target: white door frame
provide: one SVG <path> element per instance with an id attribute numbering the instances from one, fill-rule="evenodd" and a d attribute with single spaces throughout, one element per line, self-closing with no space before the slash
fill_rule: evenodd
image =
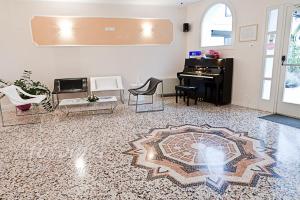
<path id="1" fill-rule="evenodd" d="M 282 66 L 281 57 L 286 54 L 284 48 L 285 41 L 287 37 L 285 36 L 286 32 L 287 23 L 291 20 L 291 16 L 287 16 L 289 8 L 297 6 L 297 2 L 291 3 L 271 6 L 267 10 L 265 30 L 265 39 L 263 47 L 263 52 L 264 52 L 263 56 L 262 69 L 261 74 L 262 72 L 261 85 L 259 99 L 259 109 L 261 110 L 268 111 L 273 113 L 277 113 L 278 104 L 281 100 L 279 96 L 280 92 L 281 83 L 280 85 L 281 76 L 284 76 L 281 72 Z M 278 8 L 279 12 L 276 35 L 276 43 L 274 59 L 273 70 L 273 74 L 271 79 L 272 83 L 270 99 L 266 100 L 262 98 L 265 77 L 264 76 L 265 71 L 266 49 L 268 31 L 269 15 L 270 11 Z"/>
<path id="2" fill-rule="evenodd" d="M 282 55 L 287 55 L 290 39 L 290 29 L 292 17 L 291 14 L 297 5 L 293 4 L 287 4 L 289 5 L 285 5 L 283 13 L 284 13 L 282 26 L 280 46 L 281 46 L 280 51 L 279 57 L 278 59 L 280 60 L 278 66 L 277 71 L 276 92 L 274 108 L 275 113 L 282 114 L 293 117 L 297 117 L 300 118 L 300 105 L 293 104 L 291 103 L 287 103 L 283 102 L 284 88 L 284 84 L 286 72 L 286 67 L 282 66 L 282 62 L 281 59 Z"/>
<path id="3" fill-rule="evenodd" d="M 286 5 L 275 5 L 277 6 L 268 7 L 266 11 L 265 35 L 263 49 L 262 69 L 261 72 L 262 76 L 261 79 L 261 83 L 259 99 L 259 109 L 262 110 L 274 113 L 276 112 L 277 96 L 278 83 L 280 71 L 279 70 L 281 66 L 281 59 L 282 51 L 281 47 L 283 43 L 282 38 L 283 38 L 282 34 L 285 32 L 282 30 L 284 26 L 284 21 L 285 15 L 284 17 L 285 9 Z M 271 34 L 268 32 L 269 20 L 269 15 L 272 10 L 275 10 L 278 9 L 278 18 L 276 34 L 275 53 L 273 57 L 274 58 L 273 63 L 273 71 L 272 78 L 267 79 L 264 77 L 265 71 L 266 58 L 271 56 L 266 56 L 266 50 L 268 38 L 268 34 Z M 269 99 L 263 99 L 262 97 L 264 84 L 264 80 L 271 80 L 272 84 L 271 88 L 270 97 Z"/>

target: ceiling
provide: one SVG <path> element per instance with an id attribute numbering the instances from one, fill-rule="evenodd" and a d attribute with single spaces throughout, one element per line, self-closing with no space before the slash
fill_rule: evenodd
<path id="1" fill-rule="evenodd" d="M 183 5 L 191 3 L 197 2 L 200 0 L 20 0 L 23 1 L 44 1 L 63 2 L 81 2 L 96 3 L 115 4 L 127 4 L 146 5 Z"/>

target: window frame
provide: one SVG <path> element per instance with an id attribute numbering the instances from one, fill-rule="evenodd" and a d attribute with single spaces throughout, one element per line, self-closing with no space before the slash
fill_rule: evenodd
<path id="1" fill-rule="evenodd" d="M 233 49 L 236 41 L 236 15 L 235 10 L 234 10 L 232 5 L 225 0 L 218 0 L 220 1 L 215 1 L 211 3 L 205 8 L 205 12 L 203 13 L 201 17 L 200 28 L 200 39 L 199 44 L 200 48 L 204 50 L 215 49 Z M 202 41 L 203 23 L 204 19 L 207 13 L 213 6 L 217 5 L 218 4 L 223 4 L 227 6 L 230 9 L 232 17 L 232 41 L 230 45 L 208 46 L 202 46 Z"/>

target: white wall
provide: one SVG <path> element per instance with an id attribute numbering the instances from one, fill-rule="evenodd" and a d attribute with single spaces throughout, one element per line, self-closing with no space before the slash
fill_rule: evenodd
<path id="1" fill-rule="evenodd" d="M 152 76 L 161 78 L 176 77 L 176 73 L 183 67 L 186 45 L 186 37 L 182 30 L 182 25 L 185 21 L 186 15 L 186 9 L 178 7 L 166 6 L 108 5 L 85 3 L 40 2 L 36 2 L 12 0 L 0 0 L 0 20 L 1 24 L 0 29 L 0 77 L 7 80 L 16 80 L 25 68 L 33 71 L 33 78 L 40 80 L 52 88 L 54 79 L 68 77 L 83 77 L 113 75 L 120 75 L 124 77 L 125 86 L 135 81 L 139 78 L 144 80 Z M 162 18 L 169 19 L 173 22 L 174 28 L 174 40 L 171 45 L 157 46 L 122 46 L 76 47 L 38 47 L 33 44 L 30 31 L 30 18 L 35 15 L 85 16 L 114 17 L 145 18 Z"/>
<path id="2" fill-rule="evenodd" d="M 36 2 L 12 0 L 0 0 L 0 77 L 10 81 L 18 78 L 24 69 L 31 69 L 34 74 L 33 78 L 44 82 L 52 88 L 53 78 L 113 75 L 122 75 L 126 85 L 137 80 L 138 76 L 143 80 L 151 76 L 161 77 L 159 78 L 176 77 L 176 72 L 182 70 L 185 56 L 187 51 L 200 49 L 200 28 L 202 16 L 211 4 L 221 1 L 215 0 L 202 0 L 198 3 L 192 4 L 185 8 L 165 6 L 112 5 L 48 2 Z M 37 47 L 32 44 L 29 23 L 32 15 L 58 15 L 116 17 L 161 18 L 171 19 L 174 25 L 174 41 L 171 45 L 161 46 L 130 46 L 122 47 L 118 46 L 102 47 Z M 233 57 L 235 61 L 233 91 L 233 104 L 254 108 L 260 108 L 260 91 L 265 23 L 267 7 L 288 2 L 300 2 L 298 0 L 221 0 L 229 5 L 232 9 L 235 20 L 236 35 L 234 44 L 230 49 L 220 49 L 224 57 Z M 251 43 L 244 43 L 238 42 L 238 31 L 240 26 L 258 23 L 258 41 Z M 182 33 L 182 25 L 185 21 L 192 24 L 192 31 L 188 33 Z"/>
<path id="3" fill-rule="evenodd" d="M 222 53 L 223 57 L 232 57 L 235 59 L 234 70 L 233 95 L 233 99 L 232 103 L 238 105 L 254 108 L 265 109 L 260 106 L 260 89 L 262 74 L 262 59 L 263 53 L 266 12 L 267 8 L 271 6 L 282 4 L 289 2 L 296 2 L 298 1 L 278 0 L 203 0 L 198 3 L 192 4 L 187 7 L 187 22 L 191 23 L 192 27 L 192 31 L 187 35 L 187 51 L 201 49 L 200 46 L 201 20 L 206 10 L 215 3 L 220 2 L 224 2 L 229 5 L 232 10 L 234 19 L 235 27 L 234 26 L 235 34 L 234 45 L 228 49 L 216 48 Z M 238 35 L 239 37 L 239 26 L 250 25 L 253 24 L 258 24 L 258 40 L 255 42 L 239 42 Z"/>

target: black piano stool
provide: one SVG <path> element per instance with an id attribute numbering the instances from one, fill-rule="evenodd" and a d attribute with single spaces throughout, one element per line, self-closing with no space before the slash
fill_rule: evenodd
<path id="1" fill-rule="evenodd" d="M 189 106 L 189 100 L 192 96 L 193 95 L 195 99 L 195 105 L 197 105 L 197 99 L 198 101 L 197 94 L 197 88 L 192 86 L 188 86 L 178 85 L 179 86 L 175 86 L 176 94 L 176 103 L 178 103 L 178 96 L 182 94 L 180 93 L 183 92 L 184 97 L 184 101 L 186 96 L 187 98 L 187 106 Z"/>

